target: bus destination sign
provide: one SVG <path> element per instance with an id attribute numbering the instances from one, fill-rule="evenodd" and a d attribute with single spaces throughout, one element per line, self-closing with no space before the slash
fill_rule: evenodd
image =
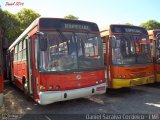
<path id="1" fill-rule="evenodd" d="M 128 33 L 142 33 L 140 29 L 128 28 L 124 28 L 125 32 Z"/>
<path id="2" fill-rule="evenodd" d="M 83 25 L 77 24 L 75 24 L 65 23 L 64 26 L 65 29 L 74 29 L 85 30 L 89 30 L 89 26 L 85 25 L 81 24 Z"/>
<path id="3" fill-rule="evenodd" d="M 114 33 L 129 33 L 142 34 L 148 34 L 146 30 L 143 28 L 138 27 L 134 26 L 130 26 L 116 25 L 112 25 L 111 27 L 111 31 Z"/>
<path id="4" fill-rule="evenodd" d="M 95 23 L 80 21 L 75 20 L 59 19 L 45 18 L 41 18 L 39 23 L 39 27 L 41 30 L 46 29 L 44 30 L 49 29 L 68 29 L 72 30 L 70 29 L 75 30 L 84 30 L 97 32 L 99 31 L 98 27 Z"/>

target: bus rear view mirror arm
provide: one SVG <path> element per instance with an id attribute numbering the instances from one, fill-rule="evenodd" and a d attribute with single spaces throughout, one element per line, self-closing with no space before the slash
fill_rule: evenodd
<path id="1" fill-rule="evenodd" d="M 36 35 L 37 34 L 38 35 L 42 35 L 43 37 L 44 33 L 43 32 L 37 31 Z"/>
<path id="2" fill-rule="evenodd" d="M 41 51 L 46 51 L 47 49 L 47 40 L 44 36 L 45 34 L 43 32 L 37 31 L 37 33 L 36 33 L 39 37 L 40 41 L 40 45 L 39 46 Z"/>

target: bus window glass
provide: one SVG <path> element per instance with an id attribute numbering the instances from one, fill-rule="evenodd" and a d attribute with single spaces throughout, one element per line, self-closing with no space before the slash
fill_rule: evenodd
<path id="1" fill-rule="evenodd" d="M 160 63 L 160 38 L 157 38 L 156 45 L 156 63 Z"/>
<path id="2" fill-rule="evenodd" d="M 71 33 L 66 33 L 68 32 L 61 34 L 63 33 L 53 32 L 52 33 L 48 33 L 46 37 L 47 37 L 48 45 L 48 49 L 45 51 L 41 51 L 40 54 L 41 59 L 40 64 L 40 68 L 42 68 L 48 71 L 62 71 L 72 69 L 76 69 L 77 67 L 77 66 L 76 62 L 74 58 L 76 58 L 75 47 L 75 42 L 73 40 L 73 34 Z M 68 48 L 69 47 L 71 48 Z"/>
<path id="3" fill-rule="evenodd" d="M 20 42 L 18 48 L 19 46 L 18 51 L 20 51 L 22 50 L 22 41 Z"/>
<path id="4" fill-rule="evenodd" d="M 18 58 L 17 54 L 18 50 L 18 45 L 15 46 L 14 55 L 14 61 L 17 61 L 17 56 Z"/>
<path id="5" fill-rule="evenodd" d="M 125 64 L 123 65 L 136 64 L 151 63 L 151 51 L 149 42 L 149 38 L 147 36 L 133 35 L 117 35 L 114 37 L 112 37 L 112 42 L 114 45 L 112 44 L 112 63 L 115 64 Z"/>
<path id="6" fill-rule="evenodd" d="M 103 48 L 104 60 L 104 65 L 107 65 L 106 54 L 106 37 L 102 37 L 104 38 L 101 38 L 103 43 Z"/>
<path id="7" fill-rule="evenodd" d="M 106 37 L 102 37 L 104 38 L 101 38 L 103 43 L 103 53 L 106 53 Z"/>
<path id="8" fill-rule="evenodd" d="M 35 47 L 33 48 L 35 48 L 34 52 L 36 53 L 34 53 L 35 57 L 35 67 L 37 70 L 38 66 L 38 54 L 37 56 L 38 52 L 38 39 L 36 38 L 34 42 L 35 43 Z"/>
<path id="9" fill-rule="evenodd" d="M 18 60 L 21 60 L 22 58 L 22 40 L 18 45 Z"/>
<path id="10" fill-rule="evenodd" d="M 26 47 L 26 40 L 27 39 L 23 40 L 23 49 L 27 48 Z"/>
<path id="11" fill-rule="evenodd" d="M 96 34 L 79 33 L 65 32 L 51 32 L 45 34 L 48 45 L 47 46 L 47 50 L 45 51 L 40 51 L 40 67 L 41 71 L 61 71 L 68 70 L 79 69 L 96 68 L 103 67 L 103 58 L 101 54 L 100 54 L 103 49 L 100 47 L 99 47 L 102 43 L 101 44 L 100 36 Z"/>
<path id="12" fill-rule="evenodd" d="M 22 55 L 23 53 L 22 58 L 24 60 L 26 60 L 26 40 L 23 40 L 23 48 Z"/>
<path id="13" fill-rule="evenodd" d="M 80 33 L 76 33 L 76 38 L 78 54 L 79 61 L 78 62 L 79 68 L 95 68 L 99 66 L 103 67 L 102 61 L 103 61 L 102 57 L 103 58 L 101 54 L 99 53 L 103 51 L 103 48 L 98 46 L 102 46 L 102 43 L 99 36 L 96 35 L 98 34 L 92 34 Z"/>

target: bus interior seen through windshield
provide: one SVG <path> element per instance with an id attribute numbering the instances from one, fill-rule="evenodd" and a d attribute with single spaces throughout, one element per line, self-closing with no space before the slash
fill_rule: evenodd
<path id="1" fill-rule="evenodd" d="M 126 35 L 122 34 L 124 35 L 112 35 L 111 40 L 112 38 L 112 63 L 116 65 L 116 64 L 123 65 L 127 65 L 142 64 L 151 63 L 152 61 L 150 55 L 151 57 L 151 50 L 149 42 L 149 40 L 148 36 L 142 35 Z"/>
<path id="2" fill-rule="evenodd" d="M 102 43 L 101 42 L 99 34 L 88 33 L 72 32 L 60 32 L 54 31 L 52 32 L 44 32 L 44 35 L 39 39 L 44 39 L 44 42 L 40 42 L 40 46 L 44 46 L 42 45 L 46 44 L 46 49 L 44 50 L 40 50 L 40 63 L 39 65 L 40 71 L 50 72 L 51 71 L 60 71 L 58 72 L 65 71 L 76 70 L 93 69 L 102 68 L 103 66 L 103 57 L 101 53 L 102 53 L 102 48 L 100 47 Z M 39 44 L 37 43 L 36 43 L 37 45 Z"/>

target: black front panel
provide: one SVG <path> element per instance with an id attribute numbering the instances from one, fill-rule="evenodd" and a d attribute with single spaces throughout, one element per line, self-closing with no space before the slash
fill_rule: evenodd
<path id="1" fill-rule="evenodd" d="M 98 26 L 95 23 L 87 22 L 76 20 L 61 19 L 47 18 L 40 18 L 39 22 L 39 26 L 40 30 L 47 29 L 61 29 L 76 30 L 84 30 L 88 31 L 99 32 Z"/>
<path id="2" fill-rule="evenodd" d="M 143 29 L 145 28 L 134 26 L 120 25 L 111 25 L 111 29 L 112 33 L 127 33 L 140 34 L 144 34 L 148 35 L 147 30 Z"/>
<path id="3" fill-rule="evenodd" d="M 154 36 L 158 36 L 156 35 L 160 34 L 160 30 L 158 31 L 154 31 Z"/>

